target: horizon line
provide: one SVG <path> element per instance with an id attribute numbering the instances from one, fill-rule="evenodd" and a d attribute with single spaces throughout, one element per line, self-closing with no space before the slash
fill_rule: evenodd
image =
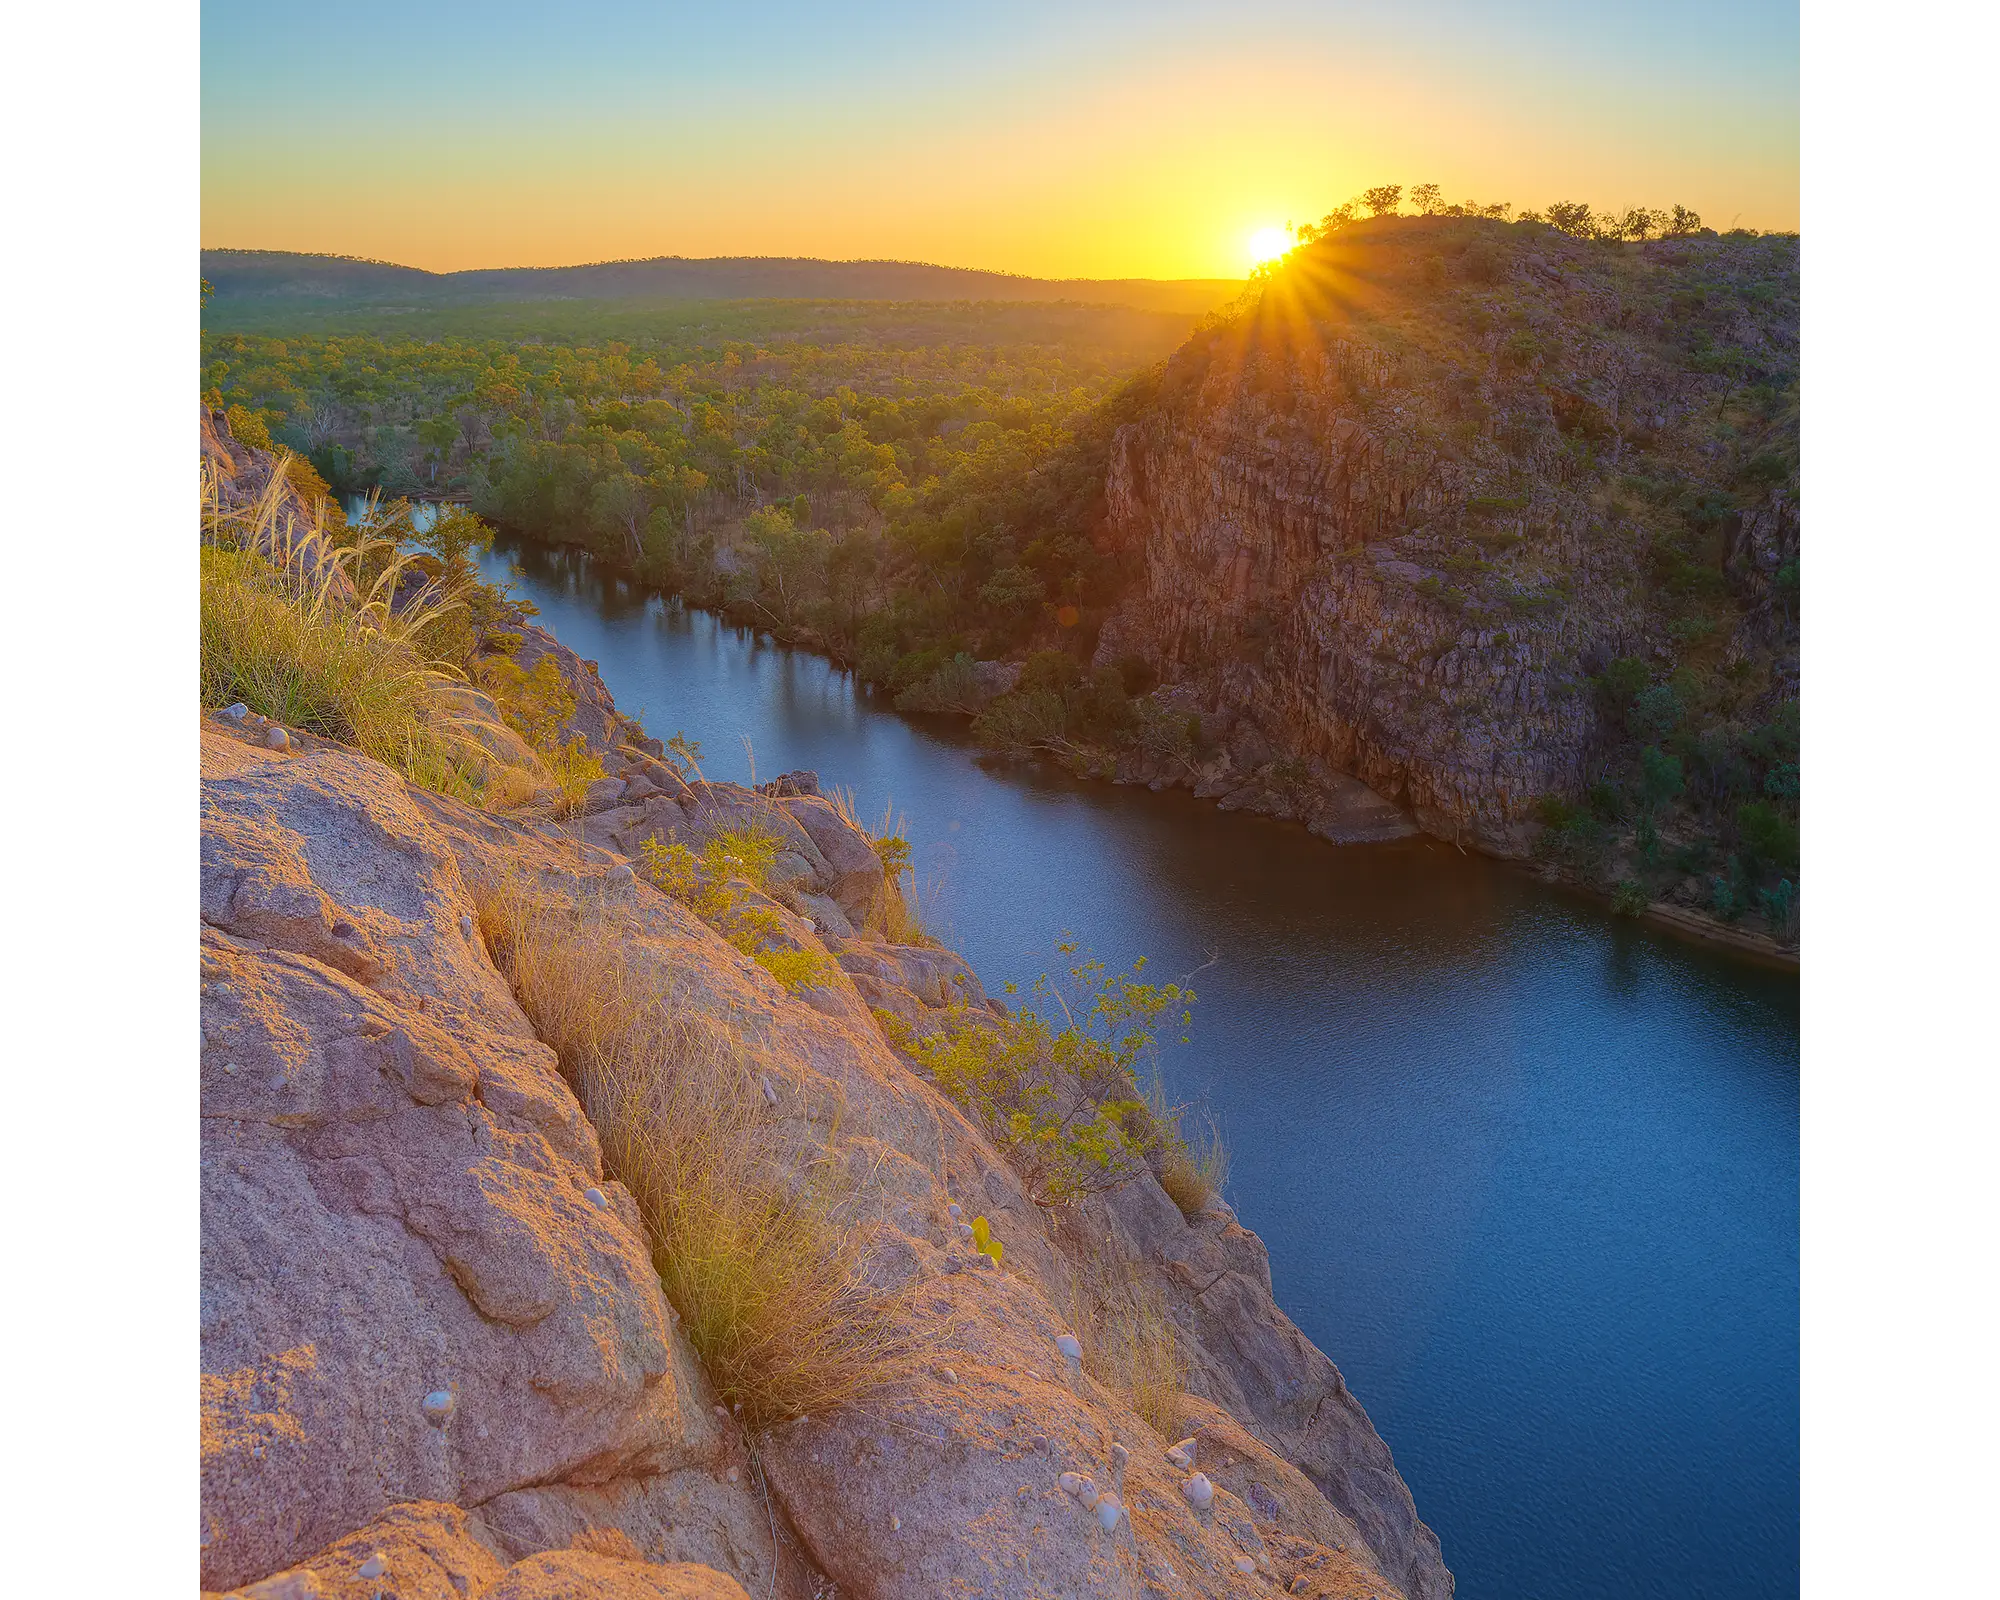
<path id="1" fill-rule="evenodd" d="M 668 254 L 545 265 L 509 265 L 458 268 L 443 272 L 392 260 L 328 251 L 305 251 L 201 244 L 201 253 L 282 256 L 380 266 L 441 278 L 489 272 L 546 272 L 587 270 L 591 268 L 676 262 L 699 264 L 722 262 L 771 262 L 831 265 L 915 267 L 938 271 L 967 273 L 1022 282 L 1111 284 L 1124 283 L 1173 284 L 1230 283 L 1248 281 L 1248 273 L 1239 276 L 1161 278 L 1137 276 L 1091 278 L 1079 276 L 1051 277 L 992 268 L 956 266 L 944 263 L 896 258 L 846 258 L 764 255 L 725 255 L 696 257 Z"/>

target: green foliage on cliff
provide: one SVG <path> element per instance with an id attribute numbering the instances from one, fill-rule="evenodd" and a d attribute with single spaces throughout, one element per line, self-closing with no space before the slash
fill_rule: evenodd
<path id="1" fill-rule="evenodd" d="M 1005 1017 L 962 1009 L 947 1028 L 925 1037 L 899 1033 L 896 1039 L 1007 1155 L 1041 1205 L 1063 1207 L 1136 1178 L 1175 1132 L 1156 1121 L 1139 1086 L 1137 1069 L 1156 1058 L 1161 1021 L 1175 1012 L 1183 1029 L 1190 1023 L 1195 994 L 1181 985 L 1145 983 L 1143 958 L 1128 974 L 1114 973 L 1066 940 L 1056 948 L 1072 961 L 1061 981 L 1039 977 L 1029 991 L 1041 1009 L 1024 1006 Z"/>
<path id="2" fill-rule="evenodd" d="M 1418 718 L 1439 761 L 1458 739 L 1504 746 L 1546 737 L 1562 754 L 1548 769 L 1542 853 L 1593 885 L 1757 919 L 1794 913 L 1798 866 L 1799 244 L 1795 235 L 1713 234 L 1684 210 L 1607 215 L 1577 203 L 1510 221 L 1505 207 L 1445 206 L 1431 193 L 1420 217 L 1369 216 L 1350 205 L 1311 229 L 1253 297 L 1174 355 L 1160 379 L 1156 430 L 1208 428 L 1211 451 L 1252 438 L 1293 472 L 1287 493 L 1310 500 L 1319 547 L 1381 600 L 1358 599 L 1381 640 L 1367 665 L 1341 664 L 1395 700 L 1404 723 L 1383 738 L 1408 748 Z M 1222 629 L 1253 659 L 1269 647 L 1248 613 Z M 1524 732 L 1518 694 L 1527 688 L 1550 704 L 1540 731 Z M 1594 738 L 1556 731 L 1571 706 L 1595 722 Z M 1332 452 L 1325 479 L 1344 495 L 1307 480 L 1303 469 Z"/>

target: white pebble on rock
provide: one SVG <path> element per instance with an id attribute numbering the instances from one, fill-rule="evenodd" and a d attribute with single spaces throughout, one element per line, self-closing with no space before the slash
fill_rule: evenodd
<path id="1" fill-rule="evenodd" d="M 1204 1474 L 1196 1473 L 1183 1484 L 1183 1495 L 1196 1509 L 1205 1510 L 1212 1505 L 1214 1494 L 1213 1485 Z"/>
<path id="2" fill-rule="evenodd" d="M 1064 1333 L 1057 1338 L 1056 1345 L 1060 1353 L 1070 1362 L 1081 1362 L 1082 1350 L 1080 1341 L 1074 1334 Z"/>
<path id="3" fill-rule="evenodd" d="M 1100 1526 L 1107 1533 L 1115 1531 L 1119 1519 L 1124 1513 L 1124 1508 L 1118 1497 L 1111 1493 L 1106 1493 L 1098 1497 L 1095 1508 Z"/>
<path id="4" fill-rule="evenodd" d="M 232 721 L 240 723 L 248 717 L 249 711 L 248 705 L 242 702 L 237 702 L 223 709 L 219 715 Z"/>
<path id="5" fill-rule="evenodd" d="M 426 1395 L 422 1403 L 423 1409 L 427 1417 L 434 1422 L 441 1423 L 449 1419 L 455 1408 L 455 1396 L 448 1390 L 441 1389 L 433 1391 Z"/>
<path id="6" fill-rule="evenodd" d="M 1197 1441 L 1195 1437 L 1189 1437 L 1180 1441 L 1168 1448 L 1166 1458 L 1171 1464 L 1184 1470 L 1192 1468 L 1196 1457 Z"/>
<path id="7" fill-rule="evenodd" d="M 274 725 L 267 733 L 264 741 L 267 747 L 277 750 L 285 750 L 288 746 L 290 741 L 285 729 Z"/>
<path id="8" fill-rule="evenodd" d="M 608 1197 L 601 1188 L 593 1186 L 586 1190 L 585 1194 L 590 1203 L 600 1209 L 608 1209 L 610 1204 Z"/>
<path id="9" fill-rule="evenodd" d="M 357 1570 L 357 1575 L 363 1578 L 372 1579 L 383 1577 L 388 1571 L 386 1559 L 380 1551 L 375 1551 Z"/>
<path id="10" fill-rule="evenodd" d="M 469 941 L 473 938 L 474 928 L 474 919 L 470 913 L 464 913 L 460 915 L 459 924 L 462 936 Z"/>
<path id="11" fill-rule="evenodd" d="M 1256 1566 L 1254 1559 L 1246 1555 L 1239 1555 L 1234 1558 L 1235 1569 L 1241 1574 L 1249 1575 L 1255 1572 Z"/>
<path id="12" fill-rule="evenodd" d="M 961 1206 L 956 1201 L 948 1204 L 948 1213 L 955 1224 L 962 1221 L 963 1214 Z"/>

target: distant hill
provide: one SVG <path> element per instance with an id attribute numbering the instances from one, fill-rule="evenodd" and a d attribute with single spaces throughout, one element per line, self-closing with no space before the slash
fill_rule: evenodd
<path id="1" fill-rule="evenodd" d="M 1233 299 L 1243 288 L 1242 280 L 1047 280 L 979 270 L 890 261 L 837 261 L 774 257 L 664 258 L 553 268 L 478 269 L 444 274 L 359 258 L 267 251 L 203 249 L 200 269 L 219 300 L 273 300 L 432 307 L 554 300 L 719 300 L 774 299 L 924 301 L 1072 301 L 1198 316 Z"/>

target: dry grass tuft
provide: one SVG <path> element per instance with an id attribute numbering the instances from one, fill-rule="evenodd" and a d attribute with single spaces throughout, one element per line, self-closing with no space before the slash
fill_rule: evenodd
<path id="1" fill-rule="evenodd" d="M 1084 1365 L 1092 1377 L 1121 1394 L 1130 1406 L 1165 1442 L 1179 1438 L 1189 1366 L 1179 1331 L 1168 1312 L 1162 1291 L 1128 1262 L 1108 1262 L 1099 1254 L 1073 1280 L 1069 1316 L 1084 1345 Z"/>
<path id="2" fill-rule="evenodd" d="M 1231 1155 L 1212 1116 L 1204 1114 L 1196 1121 L 1190 1138 L 1185 1109 L 1170 1105 L 1163 1085 L 1156 1078 L 1147 1091 L 1146 1102 L 1154 1122 L 1161 1128 L 1159 1183 L 1189 1221 L 1199 1216 L 1212 1197 L 1219 1197 L 1227 1180 Z"/>
<path id="3" fill-rule="evenodd" d="M 824 795 L 845 823 L 868 836 L 884 866 L 884 892 L 862 932 L 890 943 L 937 947 L 941 942 L 925 929 L 904 819 L 895 814 L 892 800 L 887 804 L 881 820 L 872 827 L 861 820 L 853 790 L 837 786 Z M 902 884 L 906 874 L 912 880 L 907 891 Z"/>
<path id="4" fill-rule="evenodd" d="M 540 1037 L 556 1050 L 564 1073 L 599 1133 L 608 1170 L 633 1192 L 645 1220 L 662 1285 L 722 1397 L 757 1427 L 847 1404 L 913 1371 L 918 1359 L 905 1289 L 883 1288 L 867 1274 L 868 1233 L 853 1218 L 853 1185 L 837 1182 L 822 1156 L 802 1166 L 786 1147 L 736 1043 L 664 990 L 658 977 L 635 963 L 617 925 L 600 903 L 516 884 L 483 900 L 480 919 L 488 941 Z"/>

